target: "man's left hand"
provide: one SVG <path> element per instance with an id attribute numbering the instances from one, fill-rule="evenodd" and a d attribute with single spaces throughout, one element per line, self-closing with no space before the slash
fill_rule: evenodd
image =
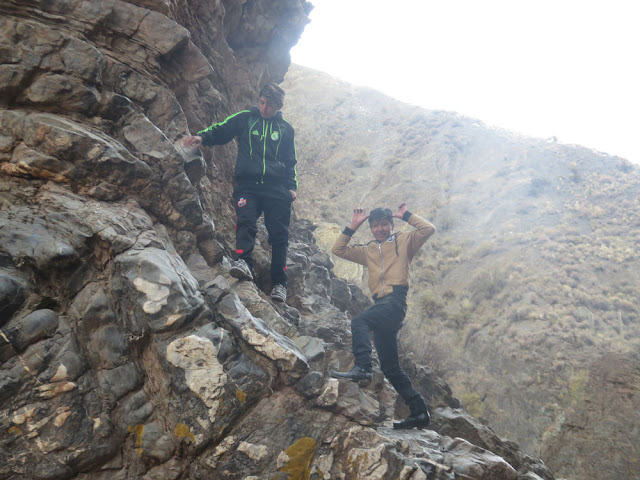
<path id="1" fill-rule="evenodd" d="M 393 216 L 393 217 L 397 218 L 402 219 L 404 215 L 407 210 L 407 204 L 404 202 L 399 205 L 398 210 Z"/>
<path id="2" fill-rule="evenodd" d="M 292 198 L 292 201 L 295 201 L 297 199 L 297 195 L 295 190 L 289 190 L 290 193 Z"/>

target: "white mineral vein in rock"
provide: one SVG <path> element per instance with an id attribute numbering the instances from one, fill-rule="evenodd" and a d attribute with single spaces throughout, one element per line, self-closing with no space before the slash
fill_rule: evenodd
<path id="1" fill-rule="evenodd" d="M 14 412 L 12 417 L 11 422 L 16 425 L 21 425 L 33 417 L 36 409 L 35 407 L 28 408 L 28 406 Z"/>
<path id="2" fill-rule="evenodd" d="M 385 449 L 385 445 L 379 445 L 379 446 L 371 449 L 359 448 L 355 448 L 349 452 L 348 463 L 354 465 L 358 465 L 358 470 L 360 475 L 369 480 L 383 480 L 388 469 L 388 465 L 386 460 L 383 456 Z"/>
<path id="3" fill-rule="evenodd" d="M 317 405 L 326 407 L 331 406 L 336 404 L 339 394 L 339 381 L 336 379 L 329 379 L 323 391 L 316 401 Z"/>
<path id="4" fill-rule="evenodd" d="M 170 315 L 166 320 L 166 326 L 170 326 L 172 325 L 183 318 L 183 314 L 173 314 L 175 315 Z"/>
<path id="5" fill-rule="evenodd" d="M 282 469 L 284 467 L 290 462 L 290 458 L 286 452 L 282 451 L 278 456 L 276 461 L 276 465 L 278 469 Z"/>
<path id="6" fill-rule="evenodd" d="M 222 441 L 215 449 L 214 453 L 205 459 L 205 464 L 211 468 L 216 468 L 216 463 L 218 458 L 229 451 L 232 447 L 235 442 L 235 437 L 230 436 L 222 440 Z"/>
<path id="7" fill-rule="evenodd" d="M 59 427 L 63 426 L 66 421 L 68 417 L 72 415 L 72 411 L 65 411 L 61 413 L 60 413 L 55 417 L 54 421 L 54 425 L 59 428 Z"/>
<path id="8" fill-rule="evenodd" d="M 56 372 L 52 378 L 49 380 L 52 382 L 58 382 L 64 380 L 68 378 L 66 365 L 60 364 Z"/>
<path id="9" fill-rule="evenodd" d="M 162 307 L 167 304 L 167 300 L 170 294 L 170 290 L 165 286 L 155 283 L 149 281 L 138 276 L 133 283 L 137 290 L 143 293 L 147 296 L 147 301 L 144 302 L 143 309 L 147 314 L 154 314 L 161 310 Z"/>
<path id="10" fill-rule="evenodd" d="M 39 386 L 35 389 L 40 392 L 39 395 L 42 398 L 52 398 L 60 394 L 68 392 L 74 390 L 78 385 L 74 382 L 56 382 Z"/>
<path id="11" fill-rule="evenodd" d="M 210 340 L 194 335 L 175 340 L 167 348 L 167 360 L 175 366 L 184 370 L 186 384 L 195 395 L 199 397 L 208 408 L 210 422 L 214 421 L 219 404 L 219 399 L 223 392 L 228 378 L 221 363 L 217 359 L 218 350 Z"/>
<path id="12" fill-rule="evenodd" d="M 97 418 L 88 417 L 93 421 L 93 428 L 94 434 L 102 424 L 102 420 L 99 417 Z"/>
<path id="13" fill-rule="evenodd" d="M 330 478 L 330 472 L 334 462 L 333 456 L 333 452 L 328 453 L 330 454 L 320 456 L 314 463 L 314 467 L 317 472 L 322 474 L 322 478 Z"/>
<path id="14" fill-rule="evenodd" d="M 249 443 L 243 440 L 238 446 L 237 450 L 243 453 L 253 460 L 260 461 L 268 455 L 268 448 L 264 445 L 258 445 Z"/>
<path id="15" fill-rule="evenodd" d="M 248 328 L 243 328 L 241 332 L 243 337 L 249 344 L 253 346 L 261 353 L 273 360 L 285 360 L 292 361 L 293 353 L 279 345 L 273 338 L 264 336 L 255 330 Z"/>

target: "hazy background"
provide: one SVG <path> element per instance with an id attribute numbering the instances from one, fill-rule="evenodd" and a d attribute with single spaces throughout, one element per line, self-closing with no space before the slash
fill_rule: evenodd
<path id="1" fill-rule="evenodd" d="M 294 63 L 324 71 L 354 84 L 372 87 L 394 98 L 430 109 L 454 111 L 481 120 L 490 125 L 541 138 L 555 137 L 562 143 L 578 144 L 640 163 L 640 147 L 636 139 L 640 126 L 637 114 L 640 109 L 640 73 L 637 65 L 640 41 L 635 2 L 616 0 L 606 2 L 563 0 L 508 1 L 488 0 L 481 2 L 466 0 L 435 1 L 427 0 L 312 0 L 311 21 L 291 55 Z"/>

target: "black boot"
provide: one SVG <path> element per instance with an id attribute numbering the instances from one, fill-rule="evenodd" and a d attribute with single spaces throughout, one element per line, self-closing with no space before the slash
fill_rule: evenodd
<path id="1" fill-rule="evenodd" d="M 372 373 L 358 366 L 354 366 L 350 371 L 344 372 L 331 371 L 330 374 L 332 378 L 347 379 L 355 382 L 359 382 L 361 381 L 366 382 L 370 382 L 372 378 Z"/>
<path id="2" fill-rule="evenodd" d="M 403 420 L 399 422 L 394 422 L 393 427 L 395 429 L 410 429 L 415 428 L 420 429 L 425 428 L 429 425 L 430 419 L 430 415 L 428 411 L 418 414 L 413 414 Z"/>

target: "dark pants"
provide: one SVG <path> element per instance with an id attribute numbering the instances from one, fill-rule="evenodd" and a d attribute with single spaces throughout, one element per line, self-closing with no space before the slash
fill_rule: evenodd
<path id="1" fill-rule="evenodd" d="M 355 316 L 351 321 L 352 339 L 352 349 L 355 359 L 355 365 L 369 371 L 372 367 L 372 349 L 370 331 L 374 333 L 374 342 L 383 373 L 398 393 L 402 397 L 409 407 L 412 415 L 423 413 L 427 410 L 425 402 L 421 395 L 413 388 L 411 381 L 399 364 L 397 334 L 401 327 L 406 313 L 406 291 L 399 294 L 394 293 L 377 300 L 375 304 L 362 313 Z"/>
<path id="2" fill-rule="evenodd" d="M 253 264 L 252 252 L 254 248 L 257 231 L 257 220 L 263 212 L 265 224 L 268 233 L 268 240 L 272 247 L 272 257 L 270 270 L 272 283 L 286 285 L 287 281 L 286 270 L 286 260 L 289 236 L 289 227 L 291 211 L 291 199 L 284 196 L 285 192 L 268 190 L 262 191 L 255 189 L 237 187 L 234 191 L 234 204 L 237 218 L 236 225 L 236 259 L 244 259 L 252 268 Z"/>

